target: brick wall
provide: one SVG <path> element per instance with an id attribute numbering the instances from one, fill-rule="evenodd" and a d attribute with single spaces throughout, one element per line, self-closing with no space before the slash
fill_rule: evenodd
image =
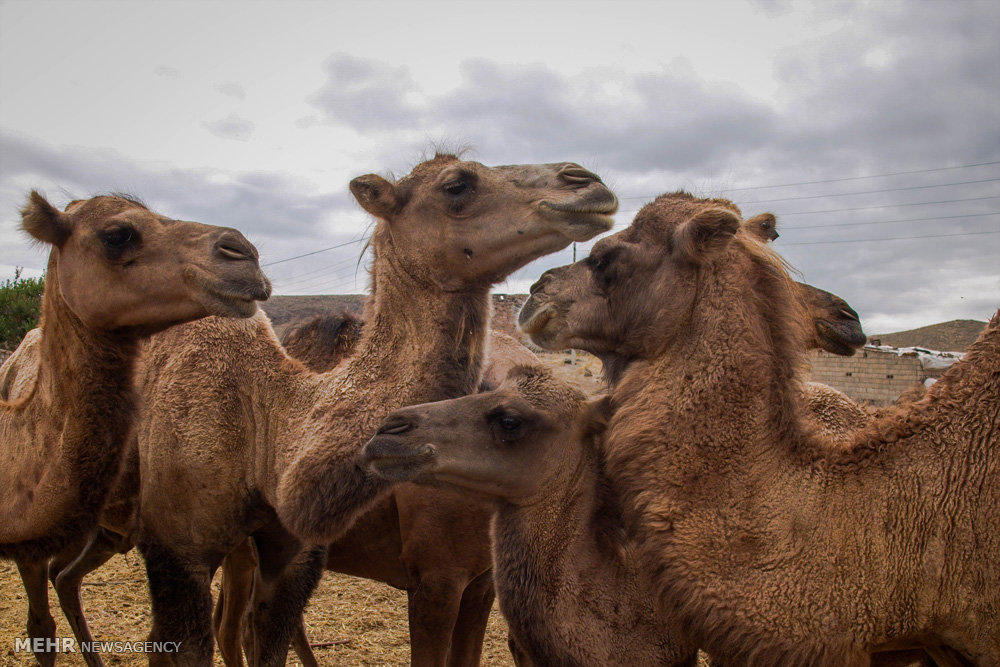
<path id="1" fill-rule="evenodd" d="M 859 350 L 853 357 L 841 357 L 822 351 L 815 351 L 810 354 L 808 374 L 811 380 L 832 386 L 856 400 L 861 400 L 877 405 L 885 405 L 891 403 L 904 391 L 928 377 L 918 356 L 914 353 L 898 354 L 871 348 Z"/>

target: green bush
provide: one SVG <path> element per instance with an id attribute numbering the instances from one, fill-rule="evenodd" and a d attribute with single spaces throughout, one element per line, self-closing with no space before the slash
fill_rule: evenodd
<path id="1" fill-rule="evenodd" d="M 0 347 L 12 350 L 17 347 L 26 333 L 37 325 L 40 314 L 44 278 L 21 278 L 21 269 L 15 269 L 15 278 L 5 280 L 0 286 Z"/>

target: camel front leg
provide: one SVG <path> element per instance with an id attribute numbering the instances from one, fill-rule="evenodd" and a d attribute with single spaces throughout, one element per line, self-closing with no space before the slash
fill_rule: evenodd
<path id="1" fill-rule="evenodd" d="M 322 575 L 326 558 L 326 546 L 302 549 L 300 543 L 285 532 L 279 535 L 255 536 L 255 542 L 259 558 L 258 579 L 254 585 L 255 595 L 252 616 L 249 623 L 251 641 L 245 646 L 249 663 L 253 667 L 280 667 L 285 664 L 290 641 L 302 622 L 302 615 L 310 597 Z"/>
<path id="2" fill-rule="evenodd" d="M 55 623 L 50 613 L 48 599 L 47 559 L 41 560 L 17 560 L 16 564 L 26 593 L 28 598 L 29 610 L 26 628 L 29 638 L 45 640 L 45 647 L 56 648 Z M 55 652 L 46 650 L 34 652 L 35 658 L 42 667 L 52 667 L 55 663 Z"/>
<path id="3" fill-rule="evenodd" d="M 49 567 L 49 573 L 61 607 L 80 646 L 81 655 L 90 667 L 103 667 L 103 661 L 97 652 L 82 649 L 84 645 L 89 646 L 93 641 L 82 606 L 81 585 L 84 578 L 105 563 L 116 553 L 127 551 L 131 546 L 131 541 L 125 536 L 98 527 L 91 536 L 82 550 L 66 550 L 51 560 Z"/>
<path id="4" fill-rule="evenodd" d="M 485 633 L 495 596 L 493 583 L 492 570 L 488 570 L 471 581 L 463 593 L 456 623 L 452 634 L 451 645 L 448 663 L 449 667 L 474 667 L 479 665 Z"/>
<path id="5" fill-rule="evenodd" d="M 154 653 L 149 656 L 150 667 L 179 665 L 185 667 L 210 667 L 212 663 L 213 645 L 211 625 L 211 594 L 210 585 L 213 568 L 181 557 L 150 535 L 143 535 L 138 543 L 146 563 L 153 618 L 149 641 L 158 642 L 179 642 L 178 650 L 173 653 Z"/>
<path id="6" fill-rule="evenodd" d="M 467 579 L 452 572 L 417 573 L 410 579 L 414 582 L 408 590 L 408 612 L 411 653 L 411 667 L 443 667 L 447 666 L 451 643 Z"/>
<path id="7" fill-rule="evenodd" d="M 248 538 L 227 555 L 222 564 L 222 573 L 220 590 L 213 618 L 213 627 L 217 643 L 224 662 L 229 667 L 243 667 L 243 632 L 250 604 L 254 594 L 254 581 L 258 564 L 258 560 L 252 540 Z"/>

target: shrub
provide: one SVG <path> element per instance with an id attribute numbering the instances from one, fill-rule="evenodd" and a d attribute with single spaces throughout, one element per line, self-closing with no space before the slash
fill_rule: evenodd
<path id="1" fill-rule="evenodd" d="M 0 347 L 12 350 L 18 346 L 26 333 L 37 325 L 40 314 L 44 278 L 21 278 L 21 268 L 17 268 L 13 279 L 7 279 L 0 286 Z"/>

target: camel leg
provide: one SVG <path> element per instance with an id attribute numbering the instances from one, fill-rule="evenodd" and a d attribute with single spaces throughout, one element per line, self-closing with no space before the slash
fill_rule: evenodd
<path id="1" fill-rule="evenodd" d="M 164 665 L 182 665 L 186 667 L 208 667 L 212 664 L 213 644 L 211 628 L 211 567 L 184 559 L 154 538 L 144 535 L 138 544 L 145 558 L 153 616 L 153 622 L 148 641 L 161 642 L 181 642 L 177 653 L 149 654 L 150 667 Z"/>
<path id="2" fill-rule="evenodd" d="M 306 605 L 323 572 L 326 556 L 326 547 L 311 547 L 303 550 L 300 544 L 288 534 L 277 536 L 260 536 L 255 538 L 259 561 L 259 585 L 255 584 L 256 596 L 251 623 L 253 649 L 246 651 L 252 667 L 279 667 L 285 664 L 290 641 L 299 624 Z"/>
<path id="3" fill-rule="evenodd" d="M 291 644 L 303 667 L 319 667 L 318 662 L 310 646 L 304 622 L 304 618 L 300 616 L 298 624 L 292 635 Z"/>
<path id="4" fill-rule="evenodd" d="M 408 590 L 408 608 L 411 654 L 411 667 L 443 667 L 448 664 L 448 656 L 450 645 L 461 603 L 466 581 L 448 573 L 434 572 L 432 576 L 415 576 L 411 578 L 417 583 Z"/>
<path id="5" fill-rule="evenodd" d="M 463 593 L 456 623 L 452 635 L 451 646 L 448 663 L 450 667 L 479 666 L 486 629 L 495 596 L 493 585 L 492 570 L 488 570 L 471 581 Z"/>
<path id="6" fill-rule="evenodd" d="M 29 611 L 26 629 L 29 638 L 33 639 L 38 638 L 52 641 L 51 647 L 55 648 L 55 623 L 49 611 L 47 571 L 47 559 L 37 561 L 17 560 L 16 564 L 25 590 L 28 598 Z M 43 651 L 34 653 L 36 659 L 42 667 L 52 667 L 55 663 L 55 651 Z"/>
<path id="7" fill-rule="evenodd" d="M 224 662 L 229 667 L 243 667 L 243 630 L 249 605 L 253 595 L 253 587 L 258 561 L 253 542 L 248 538 L 227 555 L 222 564 L 222 574 L 220 590 L 213 618 L 213 626 L 217 643 Z"/>
<path id="8" fill-rule="evenodd" d="M 77 640 L 81 644 L 93 642 L 82 606 L 81 593 L 82 579 L 108 561 L 113 555 L 130 546 L 130 541 L 120 535 L 99 527 L 92 535 L 82 550 L 64 551 L 51 560 L 49 567 L 49 575 L 52 580 L 60 605 L 70 625 Z M 90 667 L 103 667 L 103 661 L 97 653 L 80 649 L 82 657 Z"/>

